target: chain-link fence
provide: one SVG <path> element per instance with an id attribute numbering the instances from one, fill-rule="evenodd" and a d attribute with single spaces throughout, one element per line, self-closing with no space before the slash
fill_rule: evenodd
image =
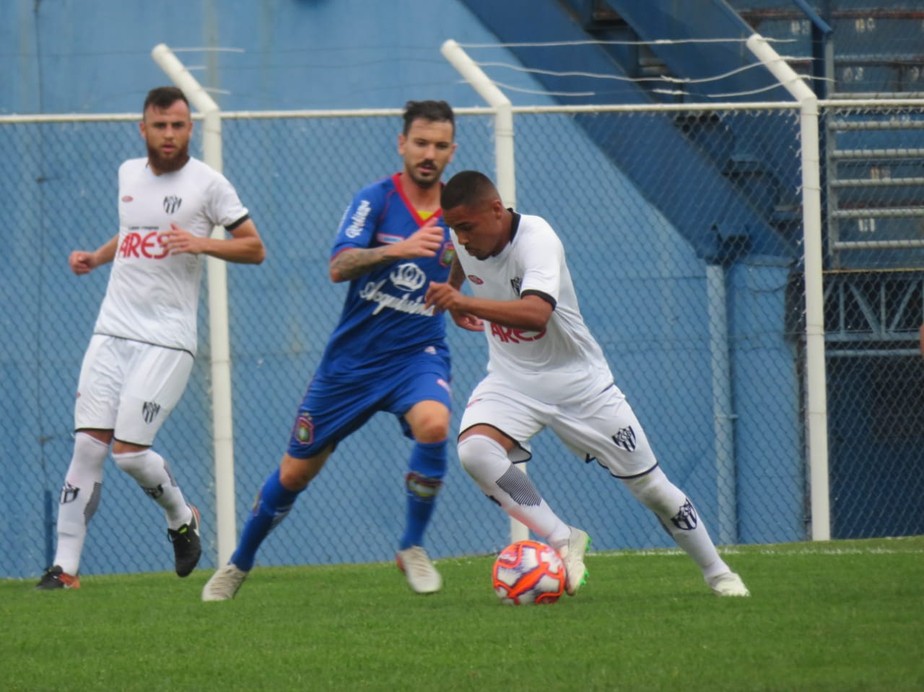
<path id="1" fill-rule="evenodd" d="M 804 407 L 805 391 L 799 117 L 795 108 L 736 107 L 723 110 L 688 106 L 683 110 L 563 111 L 522 109 L 515 114 L 517 207 L 546 217 L 563 239 L 585 315 L 671 478 L 689 494 L 721 544 L 804 540 L 809 522 Z M 29 122 L 0 120 L 0 197 L 9 216 L 3 238 L 11 260 L 0 282 L 2 307 L 0 461 L 11 492 L 0 541 L 0 576 L 34 576 L 50 560 L 58 493 L 71 454 L 73 397 L 78 370 L 109 272 L 75 278 L 66 267 L 71 248 L 96 248 L 116 230 L 116 170 L 121 160 L 144 153 L 134 121 Z M 262 267 L 228 266 L 238 522 L 285 447 L 294 412 L 340 310 L 345 290 L 327 279 L 328 250 L 343 209 L 358 187 L 396 170 L 400 113 L 226 115 L 223 124 L 224 168 L 263 234 L 269 255 Z M 864 217 L 835 215 L 877 204 L 915 208 L 914 164 L 889 172 L 909 182 L 863 188 L 855 181 L 883 179 L 883 168 L 833 169 L 832 140 L 844 151 L 855 146 L 831 128 L 860 116 L 859 110 L 826 117 L 830 198 L 825 282 L 832 517 L 834 537 L 909 534 L 924 531 L 916 505 L 924 487 L 918 450 L 924 430 L 919 399 L 924 372 L 916 341 L 923 308 L 919 262 L 893 248 L 859 266 L 842 259 L 832 241 L 850 241 Z M 381 414 L 343 444 L 259 554 L 261 565 L 390 560 L 404 521 L 403 475 L 409 448 L 394 419 Z M 564 518 L 589 530 L 598 549 L 664 547 L 670 539 L 605 470 L 569 453 L 550 433 L 536 439 L 530 474 Z M 172 569 L 160 509 L 109 462 L 100 510 L 92 521 L 81 568 L 84 574 Z M 214 471 L 212 461 L 207 306 L 200 311 L 200 351 L 190 387 L 156 441 L 188 495 L 203 510 L 206 567 L 215 563 Z M 426 545 L 436 557 L 491 552 L 507 544 L 509 523 L 459 468 L 454 455 Z M 449 170 L 494 170 L 492 119 L 476 110 L 460 111 L 457 124 L 458 152 Z M 486 363 L 484 338 L 450 327 L 454 372 L 455 422 Z M 883 121 L 921 121 L 921 108 L 866 109 Z M 920 237 L 920 218 L 901 217 L 910 237 Z M 913 151 L 921 145 L 901 138 L 895 146 Z"/>

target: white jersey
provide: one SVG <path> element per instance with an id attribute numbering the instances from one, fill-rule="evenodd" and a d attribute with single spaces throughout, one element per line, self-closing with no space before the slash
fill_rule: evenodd
<path id="1" fill-rule="evenodd" d="M 248 212 L 225 177 L 199 160 L 192 158 L 178 171 L 156 175 L 150 170 L 145 157 L 125 161 L 119 168 L 119 240 L 107 288 L 93 333 L 124 338 L 195 353 L 197 342 L 197 312 L 202 261 L 200 255 L 185 254 L 169 255 L 160 237 L 173 223 L 197 236 L 207 237 L 215 225 L 230 226 L 246 218 Z"/>
<path id="2" fill-rule="evenodd" d="M 511 242 L 497 255 L 481 261 L 468 254 L 453 232 L 453 238 L 459 260 L 475 296 L 500 301 L 516 300 L 528 290 L 542 293 L 555 301 L 555 308 L 544 331 L 538 332 L 511 328 L 485 321 L 485 332 L 489 349 L 488 373 L 505 381 L 516 391 L 547 403 L 563 402 L 596 394 L 613 384 L 613 377 L 601 348 L 584 323 L 561 241 L 550 225 L 541 217 L 514 213 Z"/>

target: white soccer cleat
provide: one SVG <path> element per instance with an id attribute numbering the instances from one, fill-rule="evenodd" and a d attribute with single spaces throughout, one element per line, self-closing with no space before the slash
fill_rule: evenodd
<path id="1" fill-rule="evenodd" d="M 709 581 L 709 585 L 715 595 L 721 597 L 749 597 L 750 593 L 740 576 L 733 572 L 728 572 L 717 576 Z"/>
<path id="2" fill-rule="evenodd" d="M 212 601 L 223 601 L 233 599 L 239 589 L 249 573 L 240 569 L 231 562 L 216 571 L 205 585 L 202 592 L 202 600 L 207 602 Z"/>
<path id="3" fill-rule="evenodd" d="M 398 551 L 396 557 L 397 565 L 404 573 L 408 583 L 413 591 L 420 594 L 434 593 L 440 590 L 442 586 L 442 577 L 436 569 L 425 550 L 419 546 L 412 546 L 406 549 Z"/>
<path id="4" fill-rule="evenodd" d="M 584 560 L 585 553 L 591 542 L 590 536 L 584 531 L 574 527 L 570 527 L 570 536 L 567 543 L 556 548 L 566 568 L 566 592 L 573 597 L 580 586 L 586 583 L 588 572 Z"/>

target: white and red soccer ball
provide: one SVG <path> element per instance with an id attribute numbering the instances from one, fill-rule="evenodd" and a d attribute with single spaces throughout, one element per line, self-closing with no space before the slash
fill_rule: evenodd
<path id="1" fill-rule="evenodd" d="M 492 575 L 493 589 L 503 603 L 512 605 L 549 604 L 556 602 L 564 592 L 566 580 L 566 570 L 561 558 L 553 548 L 541 542 L 533 540 L 521 540 L 509 545 L 498 555 L 493 566 Z"/>

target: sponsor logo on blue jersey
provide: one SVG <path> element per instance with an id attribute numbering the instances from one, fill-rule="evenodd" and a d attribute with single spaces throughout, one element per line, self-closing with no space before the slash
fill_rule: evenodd
<path id="1" fill-rule="evenodd" d="M 367 200 L 362 200 L 352 216 L 350 226 L 344 231 L 347 237 L 352 239 L 358 237 L 362 232 L 371 209 L 371 203 Z"/>

